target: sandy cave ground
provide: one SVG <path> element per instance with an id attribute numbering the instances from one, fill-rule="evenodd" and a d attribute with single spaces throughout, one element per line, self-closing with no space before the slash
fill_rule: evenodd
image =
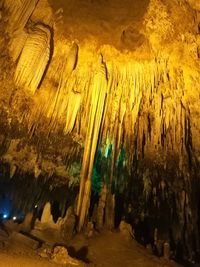
<path id="1" fill-rule="evenodd" d="M 160 259 L 152 255 L 144 248 L 133 240 L 127 242 L 127 240 L 120 233 L 106 232 L 100 235 L 99 234 L 90 239 L 86 239 L 81 235 L 76 236 L 71 242 L 68 248 L 69 254 L 74 257 L 78 258 L 84 261 L 84 265 L 89 267 L 90 266 L 109 267 L 113 266 L 118 267 L 158 267 L 163 266 L 170 267 L 174 267 L 179 266 L 172 261 L 168 261 L 161 258 Z M 37 251 L 29 250 L 31 249 L 24 248 L 19 245 L 11 245 L 9 248 L 0 250 L 0 267 L 49 267 L 64 266 L 49 261 L 38 256 Z M 70 265 L 64 265 L 65 266 L 73 266 L 69 264 Z M 84 266 L 81 263 L 80 266 Z"/>

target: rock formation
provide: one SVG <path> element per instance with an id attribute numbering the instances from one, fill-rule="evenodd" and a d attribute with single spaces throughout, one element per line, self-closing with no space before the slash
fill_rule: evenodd
<path id="1" fill-rule="evenodd" d="M 14 179 L 22 174 L 27 175 L 38 181 L 48 182 L 50 191 L 61 186 L 68 186 L 80 184 L 77 206 L 77 215 L 79 219 L 79 230 L 81 230 L 88 216 L 91 192 L 93 185 L 94 169 L 98 170 L 100 183 L 106 184 L 110 199 L 122 194 L 125 200 L 136 206 L 134 216 L 149 216 L 149 214 L 159 214 L 159 221 L 165 221 L 173 230 L 178 227 L 180 231 L 179 239 L 188 246 L 185 250 L 191 255 L 195 246 L 198 251 L 199 243 L 198 232 L 199 210 L 199 200 L 200 127 L 199 104 L 200 92 L 199 88 L 200 76 L 199 69 L 200 45 L 199 28 L 200 18 L 199 14 L 200 6 L 199 1 L 185 0 L 162 0 L 124 1 L 116 0 L 78 1 L 26 0 L 20 1 L 5 0 L 1 3 L 0 30 L 0 142 L 1 164 L 5 177 L 10 167 L 10 177 Z M 97 161 L 98 151 L 100 155 Z"/>

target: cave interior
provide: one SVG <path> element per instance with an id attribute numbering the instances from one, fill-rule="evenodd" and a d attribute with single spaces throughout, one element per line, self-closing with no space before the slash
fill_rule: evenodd
<path id="1" fill-rule="evenodd" d="M 0 0 L 0 227 L 3 229 L 13 222 L 24 227 L 14 228 L 28 234 L 41 226 L 42 222 L 53 228 L 59 228 L 63 238 L 67 240 L 75 235 L 97 233 L 131 227 L 132 238 L 147 248 L 151 245 L 152 253 L 160 257 L 166 254 L 165 247 L 169 246 L 169 258 L 181 262 L 198 263 L 200 259 L 200 74 L 200 0 L 4 0 Z"/>

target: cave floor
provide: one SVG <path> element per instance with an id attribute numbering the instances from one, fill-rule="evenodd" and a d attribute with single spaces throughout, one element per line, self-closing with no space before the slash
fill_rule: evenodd
<path id="1" fill-rule="evenodd" d="M 83 253 L 85 247 L 85 252 L 88 251 L 87 257 L 82 259 L 87 262 L 87 260 L 91 261 L 92 266 L 98 266 L 109 267 L 113 266 L 118 267 L 146 267 L 144 266 L 153 267 L 163 266 L 170 267 L 180 266 L 175 263 L 171 261 L 165 261 L 164 259 L 160 259 L 152 255 L 142 246 L 133 240 L 129 241 L 121 234 L 117 232 L 105 232 L 88 240 L 83 248 L 84 242 L 81 236 L 76 238 L 72 243 L 72 247 L 74 247 L 78 252 L 76 256 L 81 258 L 81 249 Z"/>
<path id="2" fill-rule="evenodd" d="M 154 257 L 144 248 L 135 241 L 128 241 L 119 233 L 107 232 L 95 235 L 91 238 L 86 238 L 82 235 L 77 235 L 68 245 L 68 251 L 70 256 L 75 257 L 85 262 L 84 266 L 93 266 L 109 267 L 113 266 L 118 267 L 146 267 L 156 267 L 160 266 L 173 267 L 180 266 L 172 261 L 168 261 Z M 0 250 L 0 267 L 42 267 L 71 266 L 73 265 L 62 265 L 56 264 L 40 257 L 37 252 L 29 249 L 18 246 L 11 245 L 9 248 Z M 83 266 L 81 263 L 80 266 Z"/>
<path id="3" fill-rule="evenodd" d="M 3 267 L 56 267 L 60 266 L 60 265 L 53 263 L 39 257 L 39 256 L 37 257 L 33 255 L 29 255 L 21 253 L 17 253 L 9 251 L 10 252 L 2 252 L 1 250 L 0 255 L 0 266 Z"/>

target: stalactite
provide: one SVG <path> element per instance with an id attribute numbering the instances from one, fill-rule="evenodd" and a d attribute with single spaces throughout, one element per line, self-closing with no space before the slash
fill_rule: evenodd
<path id="1" fill-rule="evenodd" d="M 15 174 L 16 170 L 17 170 L 17 166 L 15 164 L 11 163 L 10 166 L 10 179 L 12 179 Z"/>
<path id="2" fill-rule="evenodd" d="M 107 100 L 105 106 L 102 122 L 103 127 L 100 135 L 104 139 L 109 138 L 113 144 L 113 168 L 117 157 L 120 146 L 123 142 L 127 151 L 134 148 L 136 136 L 139 149 L 144 155 L 147 146 L 157 144 L 157 149 L 162 145 L 165 152 L 170 141 L 172 149 L 179 138 L 177 128 L 179 124 L 178 114 L 173 115 L 176 103 L 168 96 L 168 88 L 164 94 L 163 91 L 164 85 L 169 86 L 168 82 L 170 75 L 166 61 L 162 62 L 161 67 L 158 66 L 160 60 L 157 60 L 158 64 L 153 61 L 149 63 L 136 64 L 130 64 L 128 67 L 121 70 L 112 66 L 109 69 L 109 79 Z M 38 123 L 34 123 L 34 127 L 31 126 L 31 121 L 35 120 L 39 122 L 42 114 L 48 112 L 48 118 L 53 117 L 49 131 L 55 131 L 57 126 L 57 121 L 64 121 L 64 133 L 72 133 L 77 130 L 80 135 L 85 137 L 87 134 L 84 125 L 88 124 L 89 118 L 87 115 L 90 104 L 91 91 L 91 77 L 87 77 L 87 81 L 81 82 L 85 72 L 81 73 L 79 67 L 74 71 L 77 59 L 77 46 L 75 45 L 76 49 L 72 47 L 69 51 L 75 51 L 74 53 L 69 52 L 67 59 L 71 53 L 71 62 L 67 60 L 62 65 L 62 70 L 59 75 L 57 92 L 51 92 L 48 97 L 44 105 L 38 104 L 36 111 L 29 120 L 30 122 L 30 127 L 32 134 L 38 127 Z M 71 67 L 63 80 L 64 68 L 69 69 L 66 67 L 67 61 Z M 131 167 L 133 155 L 129 153 L 127 164 Z M 69 78 L 69 83 L 67 80 L 67 75 Z M 74 101 L 77 105 L 72 105 Z M 142 75 L 145 71 L 146 75 Z M 162 82 L 158 82 L 160 78 Z M 80 94 L 79 92 L 85 92 Z"/>
<path id="3" fill-rule="evenodd" d="M 126 102 L 123 102 L 123 100 L 121 100 L 120 107 L 119 122 L 119 127 L 118 131 L 117 144 L 116 148 L 117 152 L 117 157 L 119 156 L 120 146 L 122 142 L 122 138 L 123 122 L 126 110 Z"/>
<path id="4" fill-rule="evenodd" d="M 75 82 L 77 81 L 73 78 L 71 84 L 68 84 L 67 82 L 73 71 L 76 67 L 78 59 L 78 45 L 74 42 L 70 49 L 67 56 L 60 65 L 59 63 L 58 66 L 58 73 L 59 71 L 58 86 L 57 91 L 53 101 L 52 102 L 49 109 L 49 115 L 47 115 L 51 117 L 51 128 L 54 128 L 54 125 L 56 125 L 56 122 L 59 117 L 63 115 L 63 114 L 67 109 L 67 114 L 66 113 L 65 116 L 67 115 L 66 123 L 66 126 L 64 132 L 70 132 L 73 127 L 80 104 L 80 94 L 77 92 L 76 94 Z M 73 101 L 73 97 L 76 98 L 77 102 L 74 108 L 70 112 L 71 106 L 70 108 L 71 103 L 69 101 Z M 74 114 L 72 118 L 68 117 L 68 115 L 71 115 Z M 71 120 L 70 125 L 67 124 L 69 124 L 69 120 Z M 71 89 L 72 93 L 69 93 Z M 69 129 L 66 128 L 69 127 Z"/>
<path id="5" fill-rule="evenodd" d="M 93 83 L 93 87 L 91 99 L 91 106 L 89 114 L 89 122 L 86 139 L 83 158 L 81 178 L 80 185 L 79 195 L 77 207 L 77 215 L 79 215 L 79 231 L 82 228 L 88 211 L 88 205 L 90 196 L 91 178 L 95 154 L 98 141 L 98 137 L 100 129 L 104 106 L 105 104 L 105 100 L 107 89 L 107 73 L 106 66 L 103 60 L 102 56 L 100 56 L 100 60 L 99 65 L 97 71 L 94 76 Z"/>
<path id="6" fill-rule="evenodd" d="M 81 99 L 81 95 L 79 93 L 71 92 L 70 96 L 69 97 L 67 109 L 66 116 L 66 125 L 64 131 L 66 134 L 71 132 L 74 126 L 74 125 L 78 111 L 80 107 Z"/>
<path id="7" fill-rule="evenodd" d="M 12 39 L 10 46 L 10 53 L 14 62 L 16 62 L 18 59 L 20 55 L 25 44 L 28 37 L 28 32 L 23 29 L 16 31 L 13 38 Z"/>
<path id="8" fill-rule="evenodd" d="M 10 23 L 9 27 L 12 32 L 13 32 L 18 29 L 23 29 L 34 10 L 39 0 L 21 0 L 23 1 L 17 0 L 16 1 L 10 0 L 4 0 L 4 2 L 5 8 L 9 10 L 11 18 L 10 17 L 9 23 Z"/>
<path id="9" fill-rule="evenodd" d="M 66 85 L 67 80 L 71 74 L 72 72 L 75 68 L 77 64 L 78 56 L 78 45 L 75 43 L 74 42 L 71 48 L 67 57 L 67 59 L 66 63 L 63 64 L 63 67 L 61 77 L 60 86 L 62 87 Z"/>
<path id="10" fill-rule="evenodd" d="M 49 60 L 50 52 L 50 41 L 51 35 L 50 30 L 42 25 L 36 25 L 30 33 L 26 41 L 23 49 L 16 69 L 15 76 L 15 82 L 17 86 L 25 87 L 33 93 L 35 92 L 39 85 L 43 76 Z"/>

